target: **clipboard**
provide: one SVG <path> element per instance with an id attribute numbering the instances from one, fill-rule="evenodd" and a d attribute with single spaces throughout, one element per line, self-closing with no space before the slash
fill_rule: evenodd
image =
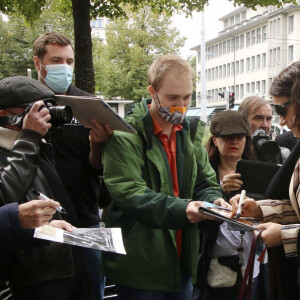
<path id="1" fill-rule="evenodd" d="M 255 227 L 230 218 L 223 215 L 217 212 L 212 210 L 211 208 L 203 207 L 199 207 L 199 211 L 200 211 L 213 217 L 217 219 L 222 221 L 226 221 L 228 225 L 228 228 L 233 231 L 250 231 L 257 230 L 257 228 Z"/>
<path id="2" fill-rule="evenodd" d="M 54 97 L 58 105 L 70 106 L 73 112 L 74 117 L 86 128 L 92 128 L 91 119 L 95 119 L 96 120 L 103 125 L 105 124 L 109 124 L 113 130 L 117 130 L 132 133 L 137 133 L 135 129 L 120 116 L 104 101 L 98 97 L 78 96 L 55 95 Z"/>
<path id="3" fill-rule="evenodd" d="M 265 199 L 264 194 L 269 184 L 274 176 L 281 166 L 281 165 L 275 163 L 263 162 L 259 161 L 247 160 L 242 159 L 237 162 L 236 173 L 240 173 L 241 175 L 240 179 L 243 181 L 242 189 L 247 190 L 247 196 L 256 199 L 256 200 Z"/>

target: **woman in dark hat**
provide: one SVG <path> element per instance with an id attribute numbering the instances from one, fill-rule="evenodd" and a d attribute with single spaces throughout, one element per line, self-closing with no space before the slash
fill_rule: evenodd
<path id="1" fill-rule="evenodd" d="M 217 176 L 217 181 L 220 183 L 225 199 L 230 193 L 239 191 L 243 183 L 240 179 L 241 174 L 235 173 L 237 162 L 241 159 L 256 160 L 255 154 L 251 140 L 250 131 L 250 127 L 247 120 L 247 117 L 238 111 L 225 111 L 216 115 L 212 120 L 210 130 L 212 135 L 206 145 L 210 162 L 215 171 Z"/>
<path id="2" fill-rule="evenodd" d="M 198 275 L 199 273 L 199 290 L 200 296 L 196 299 L 205 300 L 227 300 L 237 299 L 242 281 L 242 269 L 246 266 L 251 247 L 252 233 L 248 232 L 242 234 L 237 231 L 230 231 L 227 226 L 226 222 L 221 224 L 213 221 L 207 221 L 201 230 L 203 238 L 202 243 L 202 252 L 199 264 Z M 225 111 L 216 115 L 212 120 L 210 130 L 212 134 L 206 146 L 210 162 L 216 173 L 217 179 L 223 190 L 224 198 L 233 192 L 239 191 L 243 183 L 240 179 L 241 174 L 235 173 L 237 162 L 241 159 L 255 159 L 255 156 L 251 140 L 250 129 L 247 119 L 242 113 L 235 111 Z"/>

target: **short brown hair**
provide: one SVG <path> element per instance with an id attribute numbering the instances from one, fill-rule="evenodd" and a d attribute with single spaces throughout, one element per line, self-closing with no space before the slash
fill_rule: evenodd
<path id="1" fill-rule="evenodd" d="M 64 35 L 54 31 L 50 32 L 40 35 L 33 44 L 33 50 L 34 56 L 41 58 L 39 59 L 43 59 L 47 51 L 46 50 L 46 46 L 49 44 L 58 44 L 62 46 L 66 46 L 70 45 L 73 48 L 72 42 Z"/>
<path id="2" fill-rule="evenodd" d="M 296 106 L 295 115 L 295 124 L 300 131 L 300 63 L 299 61 L 292 64 L 281 71 L 277 77 L 273 81 L 269 93 L 271 96 L 275 96 L 279 97 L 284 96 L 288 98 L 293 104 L 294 102 Z"/>
<path id="3" fill-rule="evenodd" d="M 242 101 L 238 109 L 238 111 L 242 113 L 248 117 L 248 115 L 250 112 L 250 110 L 255 111 L 261 107 L 262 106 L 267 104 L 268 105 L 271 107 L 270 103 L 266 100 L 260 97 L 256 96 L 249 96 Z"/>
<path id="4" fill-rule="evenodd" d="M 173 54 L 166 54 L 168 55 L 163 55 L 155 59 L 151 65 L 148 71 L 148 85 L 151 85 L 157 92 L 162 85 L 166 74 L 170 71 L 179 71 L 180 74 L 184 72 L 188 74 L 191 78 L 192 81 L 194 77 L 194 71 L 190 64 L 185 60 L 177 55 Z"/>

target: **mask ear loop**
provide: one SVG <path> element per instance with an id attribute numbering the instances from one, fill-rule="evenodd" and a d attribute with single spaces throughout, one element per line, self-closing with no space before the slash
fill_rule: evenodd
<path id="1" fill-rule="evenodd" d="M 157 109 L 159 109 L 159 106 L 161 106 L 161 104 L 157 94 L 155 90 L 154 92 L 155 96 L 153 99 L 155 103 Z M 158 102 L 158 106 L 156 101 L 156 99 Z"/>

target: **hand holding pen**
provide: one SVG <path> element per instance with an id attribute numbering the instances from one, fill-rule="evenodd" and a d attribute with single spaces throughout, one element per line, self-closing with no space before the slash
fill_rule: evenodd
<path id="1" fill-rule="evenodd" d="M 44 200 L 52 200 L 40 192 L 36 191 L 38 190 L 32 189 L 31 192 L 39 198 L 37 199 Z M 67 211 L 61 206 L 60 206 L 55 209 L 61 213 L 66 214 L 67 214 Z"/>
<path id="2" fill-rule="evenodd" d="M 242 205 L 244 201 L 246 193 L 246 191 L 244 190 L 242 190 L 241 195 L 239 201 L 238 208 L 236 214 L 236 219 L 237 221 L 240 217 L 242 210 Z"/>

